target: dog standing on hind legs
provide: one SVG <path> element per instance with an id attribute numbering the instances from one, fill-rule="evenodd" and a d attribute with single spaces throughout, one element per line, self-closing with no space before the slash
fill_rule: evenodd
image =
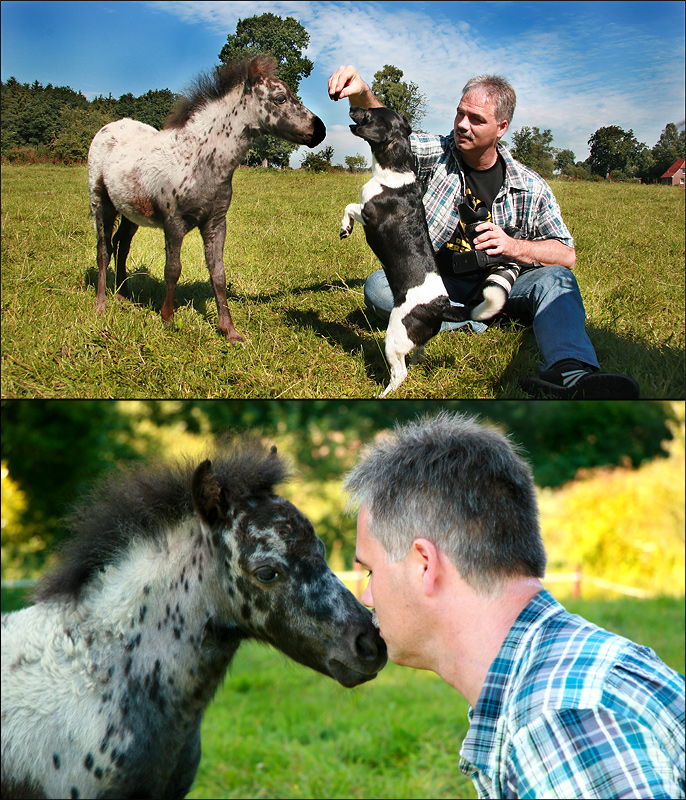
<path id="1" fill-rule="evenodd" d="M 452 306 L 437 267 L 422 202 L 422 191 L 417 181 L 409 139 L 411 128 L 405 117 L 387 108 L 367 108 L 351 107 L 350 116 L 356 124 L 350 126 L 351 132 L 369 143 L 372 151 L 372 179 L 362 187 L 361 204 L 348 204 L 342 217 L 340 239 L 350 237 L 355 219 L 364 226 L 367 242 L 383 265 L 394 300 L 385 339 L 385 350 L 391 373 L 390 383 L 379 397 L 386 396 L 400 385 L 407 375 L 405 356 L 414 349 L 412 365 L 423 359 L 425 343 L 437 333 L 443 320 L 460 322 L 470 318 L 470 310 Z"/>

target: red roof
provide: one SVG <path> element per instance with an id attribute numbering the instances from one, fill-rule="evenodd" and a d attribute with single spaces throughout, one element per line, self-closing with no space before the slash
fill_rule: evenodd
<path id="1" fill-rule="evenodd" d="M 683 158 L 675 162 L 660 178 L 669 178 L 674 176 L 679 169 L 684 169 L 686 162 Z"/>

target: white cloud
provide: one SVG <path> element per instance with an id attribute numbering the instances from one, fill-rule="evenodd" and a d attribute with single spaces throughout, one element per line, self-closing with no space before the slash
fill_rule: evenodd
<path id="1" fill-rule="evenodd" d="M 491 23 L 473 19 L 474 3 L 433 3 L 425 8 L 378 2 L 156 2 L 155 7 L 169 12 L 190 23 L 200 23 L 220 31 L 234 30 L 238 19 L 268 11 L 283 16 L 292 15 L 303 23 L 311 37 L 307 54 L 316 64 L 312 75 L 301 84 L 301 94 L 307 105 L 324 119 L 330 134 L 325 142 L 334 146 L 336 163 L 364 148 L 347 130 L 347 103 L 331 104 L 326 93 L 326 78 L 342 64 L 353 64 L 368 83 L 376 70 L 388 63 L 398 66 L 426 95 L 427 114 L 421 127 L 434 133 L 445 133 L 450 129 L 463 84 L 475 74 L 496 73 L 508 77 L 518 94 L 518 106 L 510 133 L 526 125 L 552 129 L 555 147 L 573 149 L 578 160 L 588 156 L 587 140 L 600 126 L 614 124 L 633 129 L 637 138 L 652 148 L 666 122 L 683 118 L 683 51 L 667 52 L 654 31 L 623 28 L 620 22 L 594 29 L 591 19 L 581 18 L 556 30 L 549 21 L 522 27 L 516 36 L 500 29 L 498 37 L 491 34 Z M 470 22 L 457 17 L 470 14 Z"/>

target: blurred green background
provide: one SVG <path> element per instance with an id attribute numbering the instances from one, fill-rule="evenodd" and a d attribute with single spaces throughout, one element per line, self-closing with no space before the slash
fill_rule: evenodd
<path id="1" fill-rule="evenodd" d="M 309 516 L 326 545 L 329 560 L 334 570 L 352 569 L 356 521 L 344 512 L 346 498 L 341 488 L 341 477 L 352 467 L 365 443 L 392 424 L 444 409 L 470 413 L 508 433 L 532 464 L 541 507 L 543 534 L 549 554 L 549 572 L 581 568 L 584 574 L 631 585 L 644 592 L 678 594 L 684 592 L 684 403 L 671 401 L 591 402 L 499 401 L 141 401 L 2 401 L 2 578 L 12 580 L 35 577 L 42 571 L 56 545 L 68 534 L 60 521 L 89 483 L 119 462 L 163 456 L 204 455 L 217 437 L 251 432 L 278 446 L 293 465 L 293 479 L 280 490 Z"/>

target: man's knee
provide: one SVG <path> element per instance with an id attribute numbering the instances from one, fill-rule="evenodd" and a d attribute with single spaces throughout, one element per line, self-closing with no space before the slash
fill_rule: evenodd
<path id="1" fill-rule="evenodd" d="M 511 295 L 513 300 L 519 297 L 525 297 L 531 300 L 541 299 L 550 294 L 558 295 L 570 292 L 578 295 L 579 289 L 574 273 L 568 268 L 558 265 L 541 267 L 523 272 L 514 283 Z"/>
<path id="2" fill-rule="evenodd" d="M 364 287 L 364 297 L 366 308 L 386 323 L 393 308 L 393 296 L 384 271 L 383 269 L 373 272 L 366 281 Z"/>

